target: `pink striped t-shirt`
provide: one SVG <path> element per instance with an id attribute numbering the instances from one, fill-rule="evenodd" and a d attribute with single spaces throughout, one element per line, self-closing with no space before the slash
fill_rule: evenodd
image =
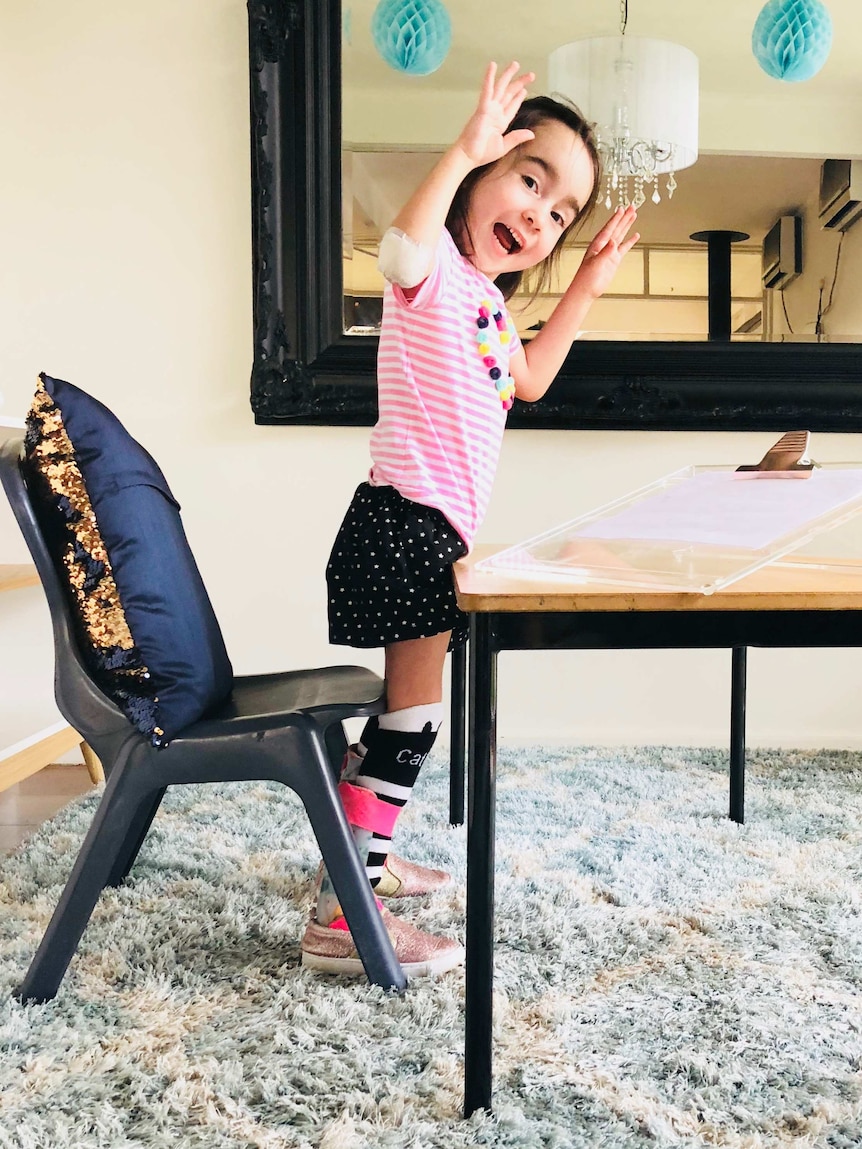
<path id="1" fill-rule="evenodd" d="M 391 485 L 405 498 L 440 510 L 470 548 L 487 509 L 507 415 L 499 392 L 509 379 L 508 359 L 521 345 L 498 287 L 460 254 L 445 228 L 437 248 L 434 268 L 411 302 L 407 302 L 401 288 L 386 283 L 378 360 L 378 391 L 379 417 L 369 441 L 373 464 L 368 478 L 372 485 Z M 494 370 L 500 373 L 499 381 L 491 377 Z M 501 326 L 509 337 L 501 340 Z M 488 322 L 479 326 L 483 313 Z"/>

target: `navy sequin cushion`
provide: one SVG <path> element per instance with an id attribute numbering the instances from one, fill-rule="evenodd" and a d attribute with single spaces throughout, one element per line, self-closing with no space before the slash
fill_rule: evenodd
<path id="1" fill-rule="evenodd" d="M 30 483 L 39 497 L 41 521 L 55 556 L 65 572 L 79 626 L 79 636 L 93 676 L 137 728 L 159 747 L 228 696 L 234 675 L 212 607 L 184 533 L 179 508 L 158 465 L 104 405 L 73 385 L 42 374 L 27 421 L 25 447 Z"/>

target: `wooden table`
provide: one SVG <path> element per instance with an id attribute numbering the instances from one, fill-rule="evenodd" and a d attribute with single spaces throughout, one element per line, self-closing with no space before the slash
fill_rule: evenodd
<path id="1" fill-rule="evenodd" d="M 747 647 L 862 647 L 862 569 L 821 569 L 815 562 L 771 565 L 710 596 L 687 592 L 649 591 L 599 584 L 550 581 L 477 571 L 474 564 L 499 547 L 481 547 L 454 566 L 458 603 L 470 616 L 468 756 L 468 804 L 465 1038 L 465 1117 L 480 1108 L 492 1108 L 492 1016 L 494 936 L 494 861 L 497 687 L 497 655 L 502 650 L 727 648 L 733 651 L 731 738 L 731 815 L 741 820 L 743 797 L 745 653 Z"/>
<path id="2" fill-rule="evenodd" d="M 101 764 L 88 745 L 83 742 L 79 734 L 64 722 L 61 721 L 5 749 L 0 751 L 0 791 L 5 789 L 37 772 L 60 757 L 74 747 L 80 747 L 90 777 L 94 784 L 104 780 Z M 0 564 L 0 593 L 40 584 L 36 568 L 31 564 Z"/>

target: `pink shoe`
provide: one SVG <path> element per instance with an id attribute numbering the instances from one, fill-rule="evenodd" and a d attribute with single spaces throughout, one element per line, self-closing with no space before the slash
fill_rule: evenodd
<path id="1" fill-rule="evenodd" d="M 451 876 L 444 871 L 421 866 L 410 862 L 391 852 L 385 862 L 383 875 L 374 890 L 376 897 L 396 899 L 400 898 L 421 896 L 435 892 L 451 884 Z M 315 880 L 318 887 L 323 871 L 323 863 L 321 862 Z"/>
<path id="2" fill-rule="evenodd" d="M 409 978 L 445 973 L 464 962 L 464 948 L 454 940 L 422 931 L 410 923 L 396 917 L 385 909 L 381 909 L 382 917 L 405 975 Z M 366 974 L 344 919 L 336 919 L 336 925 L 323 926 L 312 915 L 301 942 L 301 966 L 320 972 L 353 976 Z"/>
<path id="3" fill-rule="evenodd" d="M 383 875 L 375 888 L 375 893 L 378 897 L 395 898 L 415 897 L 433 893 L 451 884 L 451 876 L 444 871 L 425 867 L 408 861 L 390 852 L 384 865 Z"/>

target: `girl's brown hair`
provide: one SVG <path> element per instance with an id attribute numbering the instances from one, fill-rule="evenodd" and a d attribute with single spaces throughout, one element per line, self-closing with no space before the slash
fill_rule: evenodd
<path id="1" fill-rule="evenodd" d="M 533 130 L 546 121 L 557 121 L 568 127 L 583 141 L 593 166 L 594 184 L 589 198 L 575 218 L 562 233 L 552 252 L 534 268 L 527 269 L 532 293 L 534 297 L 549 285 L 565 240 L 588 219 L 596 206 L 601 180 L 601 163 L 593 128 L 574 105 L 552 97 L 538 96 L 525 100 L 505 133 L 521 129 Z M 473 190 L 482 177 L 493 167 L 493 163 L 474 169 L 461 183 L 454 197 L 446 219 L 446 226 L 460 250 L 465 238 L 469 240 L 467 215 Z M 506 300 L 510 299 L 521 286 L 525 271 L 514 271 L 501 273 L 495 281 Z"/>

